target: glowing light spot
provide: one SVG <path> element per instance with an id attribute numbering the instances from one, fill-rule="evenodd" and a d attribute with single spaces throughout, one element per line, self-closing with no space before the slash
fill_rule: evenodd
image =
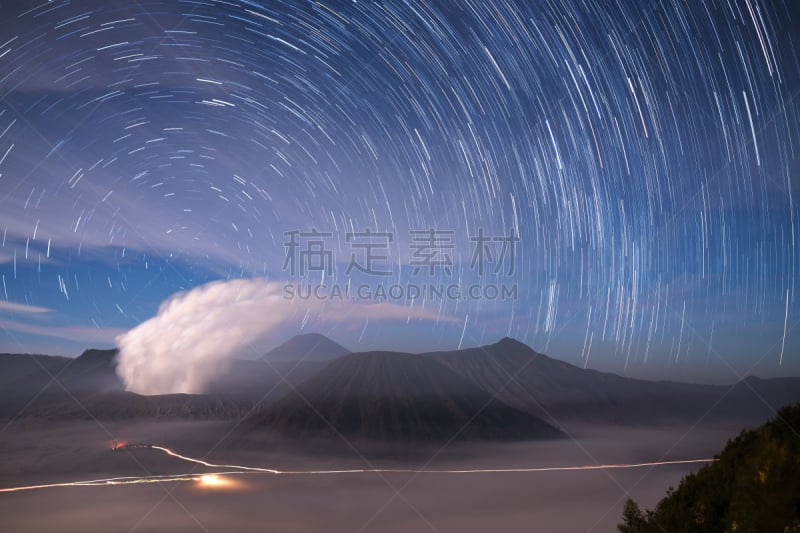
<path id="1" fill-rule="evenodd" d="M 207 474 L 200 476 L 199 481 L 201 485 L 211 487 L 223 485 L 224 483 L 223 479 L 217 475 L 213 474 Z"/>

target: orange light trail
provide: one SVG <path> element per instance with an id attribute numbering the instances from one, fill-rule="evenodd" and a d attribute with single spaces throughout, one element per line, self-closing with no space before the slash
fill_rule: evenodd
<path id="1" fill-rule="evenodd" d="M 51 488 L 107 486 L 137 484 L 182 481 L 198 481 L 202 477 L 199 475 L 187 474 L 176 474 L 172 475 L 131 476 L 75 481 L 23 486 L 4 488 L 0 488 L 0 493 L 26 491 Z M 229 475 L 241 473 L 236 471 L 232 472 L 224 472 L 216 473 L 216 475 Z"/>
<path id="2" fill-rule="evenodd" d="M 19 492 L 52 488 L 109 486 L 166 482 L 197 481 L 210 486 L 214 483 L 203 483 L 211 476 L 215 476 L 215 480 L 224 476 L 250 474 L 299 475 L 369 474 L 373 473 L 388 474 L 398 473 L 411 474 L 485 474 L 524 473 L 618 469 L 625 469 L 677 465 L 708 463 L 715 461 L 714 458 L 644 462 L 638 463 L 619 463 L 571 466 L 507 468 L 457 469 L 422 469 L 400 468 L 349 469 L 327 470 L 279 470 L 270 468 L 228 464 L 218 464 L 180 454 L 166 447 L 151 445 L 150 449 L 158 450 L 174 458 L 212 468 L 230 469 L 228 471 L 194 474 L 190 473 L 166 475 L 138 476 L 128 476 L 12 487 L 0 488 L 0 493 Z"/>
<path id="3" fill-rule="evenodd" d="M 159 450 L 173 457 L 212 468 L 229 468 L 243 471 L 267 473 L 279 475 L 304 475 L 377 473 L 450 474 L 505 473 L 530 473 L 539 472 L 593 470 L 652 467 L 670 465 L 704 463 L 712 462 L 716 459 L 699 459 L 660 461 L 637 463 L 618 463 L 574 466 L 538 467 L 515 468 L 457 469 L 413 469 L 391 468 L 356 469 L 322 470 L 284 470 L 228 464 L 217 464 L 179 454 L 167 448 L 158 446 L 152 446 L 153 449 Z"/>
<path id="4" fill-rule="evenodd" d="M 286 473 L 276 470 L 267 468 L 251 467 L 236 465 L 214 464 L 203 460 L 185 456 L 164 447 L 153 445 L 150 448 L 161 451 L 168 455 L 185 461 L 194 463 L 213 468 L 229 468 L 246 471 L 266 473 L 277 474 Z"/>

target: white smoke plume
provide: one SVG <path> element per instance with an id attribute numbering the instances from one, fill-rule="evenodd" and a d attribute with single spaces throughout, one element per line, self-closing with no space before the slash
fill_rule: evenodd
<path id="1" fill-rule="evenodd" d="M 223 370 L 230 358 L 242 353 L 262 336 L 289 318 L 293 311 L 291 301 L 282 298 L 279 284 L 260 279 L 238 280 L 213 282 L 173 296 L 160 305 L 157 315 L 115 339 L 119 350 L 117 371 L 129 391 L 142 394 L 185 393 L 201 392 L 216 375 Z"/>
<path id="2" fill-rule="evenodd" d="M 212 282 L 172 296 L 160 305 L 157 315 L 114 339 L 119 349 L 117 372 L 129 391 L 141 394 L 200 393 L 227 365 L 232 358 L 244 354 L 252 356 L 252 346 L 261 346 L 270 336 L 273 340 L 286 336 L 277 334 L 280 326 L 307 319 L 312 312 L 320 322 L 340 322 L 347 319 L 415 318 L 451 321 L 435 311 L 388 303 L 368 303 L 309 299 L 297 300 L 284 297 L 283 284 L 258 278 Z"/>

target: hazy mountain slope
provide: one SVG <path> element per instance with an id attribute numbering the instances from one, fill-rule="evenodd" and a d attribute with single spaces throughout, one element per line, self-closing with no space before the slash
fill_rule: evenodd
<path id="1" fill-rule="evenodd" d="M 6 355 L 0 357 L 0 417 L 11 417 L 21 413 L 30 414 L 42 407 L 59 404 L 70 401 L 72 397 L 83 397 L 105 391 L 121 391 L 124 387 L 114 371 L 115 350 L 87 350 L 76 359 L 54 356 Z"/>
<path id="2" fill-rule="evenodd" d="M 0 355 L 0 375 L 4 376 L 0 391 L 0 417 L 55 420 L 86 419 L 122 420 L 140 417 L 151 418 L 226 419 L 234 419 L 245 415 L 254 403 L 233 393 L 224 395 L 188 395 L 182 394 L 143 396 L 127 392 L 115 371 L 116 350 L 87 350 L 75 359 L 52 356 Z"/>
<path id="3" fill-rule="evenodd" d="M 459 439 L 518 439 L 556 437 L 560 432 L 539 419 L 492 399 L 488 394 L 432 359 L 424 356 L 389 352 L 368 352 L 348 355 L 335 361 L 271 407 L 252 416 L 242 426 L 247 431 L 269 428 L 290 436 L 313 437 L 340 434 L 351 440 L 377 440 L 401 442 L 426 441 L 446 441 L 455 435 Z"/>
<path id="4" fill-rule="evenodd" d="M 108 350 L 88 349 L 70 364 L 65 367 L 62 373 L 58 376 L 58 380 L 73 394 L 87 392 L 92 393 L 110 391 L 123 391 L 124 387 L 122 381 L 116 373 L 116 357 L 118 353 L 116 349 Z"/>
<path id="5" fill-rule="evenodd" d="M 321 334 L 312 333 L 297 335 L 271 350 L 259 360 L 233 360 L 225 372 L 212 382 L 208 388 L 208 393 L 240 396 L 264 406 L 272 404 L 286 394 L 292 389 L 324 368 L 331 360 L 350 353 L 347 349 Z"/>
<path id="6" fill-rule="evenodd" d="M 207 393 L 217 395 L 229 395 L 248 399 L 266 406 L 278 400 L 294 387 L 300 384 L 326 366 L 329 362 L 321 361 L 267 361 L 233 360 L 228 369 L 209 385 Z"/>
<path id="7" fill-rule="evenodd" d="M 227 369 L 210 385 L 205 395 L 165 395 L 150 397 L 124 393 L 124 385 L 115 372 L 117 351 L 89 349 L 76 358 L 40 355 L 14 354 L 0 354 L 0 418 L 22 417 L 55 419 L 88 417 L 81 404 L 93 414 L 102 418 L 129 418 L 133 416 L 178 416 L 206 418 L 232 418 L 243 415 L 253 404 L 268 405 L 275 402 L 290 390 L 326 365 L 325 361 L 263 361 L 233 360 Z M 328 357 L 345 349 L 320 335 L 305 335 L 295 342 L 289 341 L 279 353 L 302 353 L 294 350 L 303 348 L 315 358 Z"/>
<path id="8" fill-rule="evenodd" d="M 425 355 L 439 361 L 484 390 L 513 406 L 549 420 L 551 416 L 556 419 L 579 419 L 628 423 L 648 423 L 669 420 L 696 419 L 703 416 L 756 420 L 762 420 L 782 405 L 800 400 L 800 378 L 768 380 L 750 379 L 733 387 L 638 380 L 581 368 L 539 354 L 523 343 L 507 338 L 491 345 L 458 351 L 429 353 Z"/>
<path id="9" fill-rule="evenodd" d="M 164 395 L 144 396 L 128 392 L 117 391 L 100 393 L 75 399 L 70 398 L 58 403 L 51 403 L 40 407 L 34 406 L 30 411 L 28 417 L 55 420 L 93 419 L 102 420 L 126 420 L 139 418 L 158 419 L 171 419 L 176 418 L 196 420 L 236 420 L 246 415 L 253 406 L 251 402 L 241 398 L 209 395 L 172 394 Z"/>
<path id="10" fill-rule="evenodd" d="M 37 378 L 41 375 L 46 376 L 48 372 L 52 373 L 56 373 L 64 366 L 73 359 L 65 357 L 44 355 L 26 354 L 0 354 L 0 390 L 16 385 L 16 384 Z"/>
<path id="11" fill-rule="evenodd" d="M 318 419 L 310 408 L 289 392 L 302 385 L 300 393 L 352 434 L 370 438 L 430 438 L 447 433 L 454 424 L 477 411 L 475 405 L 495 395 L 497 411 L 483 412 L 473 426 L 485 425 L 481 432 L 488 435 L 494 423 L 499 433 L 513 434 L 518 426 L 514 413 L 521 411 L 555 424 L 574 419 L 632 424 L 723 419 L 746 425 L 761 422 L 783 405 L 800 401 L 800 378 L 760 379 L 751 377 L 731 387 L 643 381 L 580 368 L 542 355 L 512 338 L 479 348 L 414 355 L 383 352 L 342 356 L 332 362 L 321 360 L 345 349 L 321 335 L 299 335 L 271 352 L 285 358 L 295 354 L 295 360 L 235 360 L 208 388 L 205 395 L 193 395 L 191 401 L 177 395 L 162 396 L 160 400 L 144 401 L 143 396 L 122 394 L 125 389 L 115 371 L 116 350 L 86 350 L 78 359 L 37 355 L 0 355 L 0 418 L 10 418 L 19 415 L 54 419 L 84 417 L 75 399 L 108 417 L 155 416 L 160 412 L 202 417 L 235 417 L 254 404 L 263 409 L 281 402 L 266 420 L 288 433 L 319 432 Z M 303 351 L 315 360 L 298 359 Z M 500 410 L 515 408 L 501 416 Z"/>

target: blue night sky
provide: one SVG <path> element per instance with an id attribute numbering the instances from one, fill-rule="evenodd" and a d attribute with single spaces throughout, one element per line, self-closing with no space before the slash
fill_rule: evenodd
<path id="1" fill-rule="evenodd" d="M 344 318 L 322 331 L 351 349 L 383 348 L 418 351 L 489 343 L 508 335 L 577 365 L 640 376 L 731 382 L 748 372 L 764 376 L 800 374 L 800 247 L 800 4 L 775 0 L 620 1 L 544 0 L 331 2 L 169 1 L 35 1 L 0 2 L 0 351 L 78 354 L 88 346 L 113 346 L 115 337 L 153 316 L 167 297 L 217 279 L 260 278 L 307 287 L 368 288 L 357 297 L 375 304 L 380 286 L 509 288 L 515 297 L 398 297 L 389 303 L 409 309 L 380 319 Z M 300 264 L 320 242 L 327 272 Z M 314 325 L 307 316 L 275 337 L 275 343 Z M 304 238 L 292 249 L 291 233 L 324 232 L 325 238 Z M 351 268 L 354 259 L 361 267 L 372 254 L 370 273 Z M 390 236 L 364 238 L 365 230 Z"/>

